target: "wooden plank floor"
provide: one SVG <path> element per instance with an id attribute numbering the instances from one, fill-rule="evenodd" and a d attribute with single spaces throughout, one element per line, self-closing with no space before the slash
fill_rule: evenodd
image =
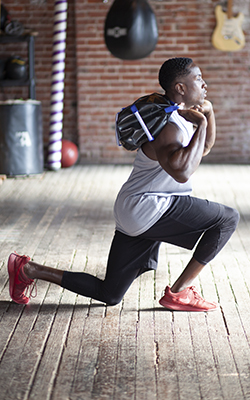
<path id="1" fill-rule="evenodd" d="M 122 400 L 200 400 L 233 400 L 250 399 L 250 212 L 250 166 L 201 165 L 193 178 L 195 195 L 224 203 L 237 208 L 240 212 L 241 218 L 237 231 L 223 250 L 202 272 L 195 283 L 206 298 L 219 301 L 221 306 L 219 310 L 211 313 L 194 313 L 170 312 L 159 306 L 158 301 L 165 286 L 173 282 L 189 259 L 190 252 L 165 244 L 161 245 L 158 272 L 148 272 L 134 282 L 121 303 L 113 308 L 41 281 L 37 282 L 37 295 L 27 307 L 10 302 L 6 265 L 9 253 L 13 251 L 31 256 L 35 261 L 55 267 L 77 271 L 86 271 L 104 278 L 107 257 L 114 229 L 113 202 L 120 187 L 130 173 L 131 166 L 81 166 L 31 177 L 5 180 L 0 187 L 0 388 L 0 399 L 71 400 L 107 399 Z"/>

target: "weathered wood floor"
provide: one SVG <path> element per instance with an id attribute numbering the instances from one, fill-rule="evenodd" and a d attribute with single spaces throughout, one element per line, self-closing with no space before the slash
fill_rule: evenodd
<path id="1" fill-rule="evenodd" d="M 115 196 L 131 170 L 129 166 L 107 166 L 78 166 L 29 178 L 7 179 L 0 187 L 0 359 L 0 399 L 71 400 L 107 399 L 128 400 L 199 400 L 233 400 L 250 399 L 250 176 L 250 166 L 216 166 L 202 165 L 194 176 L 194 194 L 234 206 L 241 212 L 241 220 L 236 232 L 218 257 L 205 268 L 195 283 L 206 298 L 219 301 L 221 305 L 220 310 L 209 313 L 194 313 L 170 312 L 159 306 L 158 301 L 165 286 L 174 281 L 190 257 L 190 252 L 168 245 L 162 244 L 159 265 L 156 275 L 150 271 L 134 282 L 120 305 L 109 307 L 41 281 L 37 282 L 37 295 L 27 307 L 10 302 L 6 265 L 9 253 L 13 251 L 29 255 L 36 261 L 51 266 L 93 273 L 103 278 L 114 227 L 112 209 Z"/>

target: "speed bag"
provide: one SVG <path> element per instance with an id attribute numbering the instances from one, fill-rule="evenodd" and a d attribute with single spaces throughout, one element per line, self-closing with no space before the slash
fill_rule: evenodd
<path id="1" fill-rule="evenodd" d="M 157 43 L 158 37 L 158 29 L 155 14 L 146 0 L 115 0 L 110 9 L 106 17 L 104 35 L 107 48 L 115 57 L 126 60 L 134 60 L 143 58 L 149 55 L 154 49 Z"/>

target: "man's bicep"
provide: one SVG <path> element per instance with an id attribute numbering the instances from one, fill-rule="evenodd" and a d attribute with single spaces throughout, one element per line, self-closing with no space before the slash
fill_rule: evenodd
<path id="1" fill-rule="evenodd" d="M 165 162 L 170 158 L 173 153 L 183 147 L 183 134 L 176 124 L 172 123 L 168 123 L 163 129 L 155 141 L 151 142 L 155 152 L 157 159 L 160 163 Z"/>

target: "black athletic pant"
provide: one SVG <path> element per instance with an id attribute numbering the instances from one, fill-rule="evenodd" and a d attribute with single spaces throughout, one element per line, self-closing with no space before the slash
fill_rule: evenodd
<path id="1" fill-rule="evenodd" d="M 159 247 L 162 241 L 192 250 L 196 246 L 193 256 L 198 262 L 204 265 L 211 261 L 225 245 L 235 230 L 239 220 L 239 214 L 235 209 L 213 202 L 189 196 L 175 196 L 171 206 L 158 222 L 144 233 L 136 237 L 132 237 L 116 231 L 114 236 L 109 255 L 105 279 L 103 280 L 83 272 L 64 272 L 61 286 L 76 293 L 98 300 L 110 305 L 114 305 L 120 302 L 133 281 L 140 275 L 148 270 L 157 268 Z"/>

